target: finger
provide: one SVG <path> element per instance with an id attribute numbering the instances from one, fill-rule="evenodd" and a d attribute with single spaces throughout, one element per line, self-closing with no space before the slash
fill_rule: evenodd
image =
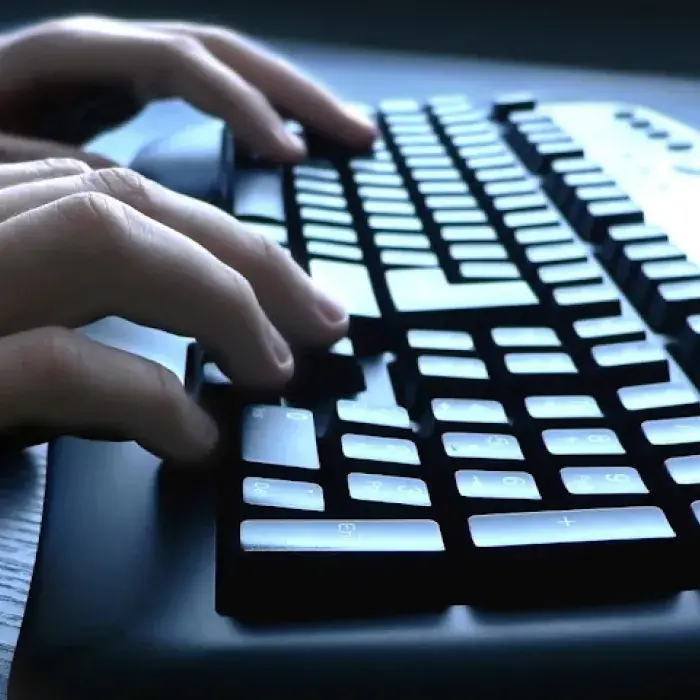
<path id="1" fill-rule="evenodd" d="M 52 141 L 28 138 L 0 132 L 0 162 L 12 163 L 52 158 L 72 159 L 81 161 L 95 168 L 113 167 L 115 163 L 109 159 L 100 155 L 87 152 L 71 146 Z"/>
<path id="2" fill-rule="evenodd" d="M 296 162 L 305 154 L 305 147 L 298 137 L 286 130 L 282 120 L 263 94 L 212 54 L 198 40 L 187 37 L 176 36 L 169 38 L 165 51 L 161 52 L 160 60 L 164 65 L 165 87 L 167 94 L 180 96 L 196 107 L 222 118 L 230 125 L 239 140 L 261 155 L 285 162 Z"/>
<path id="3" fill-rule="evenodd" d="M 86 174 L 92 170 L 85 162 L 68 158 L 56 158 L 17 163 L 0 164 L 0 189 L 6 188 L 19 184 L 74 175 Z"/>
<path id="4" fill-rule="evenodd" d="M 183 23 L 143 23 L 146 27 L 163 32 L 173 32 L 198 39 L 219 59 L 251 84 L 257 87 L 274 105 L 287 112 L 315 130 L 338 139 L 352 146 L 369 147 L 377 135 L 376 127 L 361 114 L 349 106 L 345 105 L 324 87 L 303 73 L 283 58 L 276 56 L 250 39 L 231 31 L 216 27 L 205 27 Z"/>
<path id="5" fill-rule="evenodd" d="M 69 83 L 77 79 L 84 83 L 99 79 L 103 81 L 127 81 L 142 98 L 180 96 L 198 108 L 224 119 L 236 132 L 236 136 L 261 155 L 285 162 L 297 161 L 304 153 L 304 146 L 297 137 L 287 132 L 281 119 L 260 91 L 251 85 L 207 50 L 202 43 L 193 37 L 152 31 L 138 25 L 107 19 L 96 21 L 88 17 L 54 21 L 33 32 L 19 44 L 13 60 L 24 59 L 18 70 L 27 85 L 31 85 L 30 77 L 45 74 L 47 53 L 57 58 L 56 77 Z"/>
<path id="6" fill-rule="evenodd" d="M 0 222 L 27 210 L 85 191 L 107 194 L 188 237 L 205 248 L 228 266 L 238 271 L 250 282 L 265 313 L 285 337 L 294 345 L 330 345 L 346 334 L 348 326 L 347 313 L 321 291 L 294 261 L 278 246 L 224 212 L 208 205 L 173 192 L 126 169 L 108 169 L 81 176 L 61 178 L 12 187 L 0 193 Z"/>
<path id="7" fill-rule="evenodd" d="M 248 281 L 192 240 L 109 196 L 93 193 L 79 193 L 27 211 L 0 223 L 0 336 L 41 326 L 80 326 L 111 314 L 187 337 L 196 337 L 226 361 L 222 369 L 238 384 L 260 387 L 278 387 L 290 379 L 294 364 L 288 347 L 263 311 Z"/>
<path id="8" fill-rule="evenodd" d="M 74 429 L 103 431 L 135 440 L 160 456 L 195 462 L 213 450 L 218 432 L 211 418 L 188 397 L 179 379 L 159 364 L 95 342 L 79 333 L 58 327 L 27 331 L 0 339 L 0 390 L 4 399 L 0 404 L 0 428 L 4 431 L 18 428 L 38 427 L 70 432 Z"/>

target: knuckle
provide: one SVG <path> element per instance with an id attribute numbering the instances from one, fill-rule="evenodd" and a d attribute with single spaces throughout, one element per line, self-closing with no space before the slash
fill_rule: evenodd
<path id="1" fill-rule="evenodd" d="M 167 53 L 168 57 L 172 58 L 179 62 L 183 60 L 187 60 L 194 55 L 200 54 L 204 48 L 201 42 L 193 36 L 184 34 L 170 34 L 163 38 L 164 47 Z"/>
<path id="2" fill-rule="evenodd" d="M 96 186 L 99 191 L 136 208 L 141 209 L 147 206 L 151 199 L 151 183 L 135 171 L 128 168 L 117 167 L 91 172 L 86 178 L 90 185 Z"/>
<path id="3" fill-rule="evenodd" d="M 76 338 L 75 334 L 67 329 L 59 327 L 48 327 L 32 331 L 28 334 L 29 338 L 22 354 L 22 362 L 25 369 L 38 383 L 54 393 L 59 393 L 67 386 L 73 386 L 80 378 L 84 372 L 85 364 L 81 351 L 80 345 Z"/>
<path id="4" fill-rule="evenodd" d="M 80 232 L 90 232 L 98 228 L 103 228 L 110 222 L 114 215 L 116 201 L 104 193 L 88 191 L 84 191 L 69 195 L 55 201 L 55 207 L 59 216 L 66 220 L 71 224 L 78 224 Z"/>
<path id="5" fill-rule="evenodd" d="M 123 203 L 105 193 L 90 191 L 73 194 L 58 200 L 54 204 L 58 218 L 62 218 L 67 224 L 66 229 L 70 232 L 75 232 L 79 235 L 71 235 L 69 240 L 74 241 L 81 251 L 87 249 L 90 253 L 101 252 L 108 252 L 113 255 L 127 249 L 131 235 L 131 228 Z"/>
<path id="6" fill-rule="evenodd" d="M 82 175 L 90 173 L 92 170 L 88 164 L 76 158 L 58 157 L 46 159 L 38 162 L 37 167 L 40 171 L 44 171 L 51 174 L 56 173 L 60 173 L 68 175 Z"/>

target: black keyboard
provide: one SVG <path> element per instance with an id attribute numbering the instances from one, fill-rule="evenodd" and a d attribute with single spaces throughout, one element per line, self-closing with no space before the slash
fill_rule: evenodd
<path id="1" fill-rule="evenodd" d="M 700 545 L 700 406 L 697 389 L 700 322 L 700 267 L 692 257 L 698 234 L 687 223 L 699 219 L 700 141 L 694 131 L 652 111 L 605 103 L 539 104 L 526 95 L 503 98 L 485 110 L 462 96 L 389 101 L 372 110 L 382 130 L 373 152 L 350 158 L 309 134 L 309 162 L 289 168 L 258 167 L 238 172 L 227 207 L 284 246 L 317 281 L 343 299 L 352 315 L 351 333 L 328 352 L 299 358 L 297 375 L 284 396 L 241 396 L 197 345 L 191 349 L 187 383 L 225 428 L 219 454 L 217 608 L 223 614 L 260 619 L 435 610 L 454 603 L 489 608 L 635 598 L 700 587 L 695 555 Z"/>

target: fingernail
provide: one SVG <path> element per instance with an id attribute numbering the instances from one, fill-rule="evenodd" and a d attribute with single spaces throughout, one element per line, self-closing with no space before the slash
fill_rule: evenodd
<path id="1" fill-rule="evenodd" d="M 333 324 L 337 324 L 347 319 L 348 314 L 345 308 L 340 302 L 333 299 L 329 296 L 323 294 L 319 296 L 318 307 L 325 320 Z"/>
<path id="2" fill-rule="evenodd" d="M 218 442 L 219 434 L 218 428 L 213 419 L 203 410 L 198 406 L 193 404 L 189 423 L 194 437 L 202 454 L 206 454 L 212 451 Z"/>
<path id="3" fill-rule="evenodd" d="M 271 326 L 270 341 L 273 352 L 277 361 L 280 366 L 288 365 L 293 360 L 292 352 L 288 344 L 277 330 Z"/>

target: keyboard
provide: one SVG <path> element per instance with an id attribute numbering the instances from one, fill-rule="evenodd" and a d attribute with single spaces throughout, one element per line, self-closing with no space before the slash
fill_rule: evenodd
<path id="1" fill-rule="evenodd" d="M 434 610 L 456 603 L 494 608 L 653 596 L 700 586 L 693 556 L 700 544 L 700 402 L 699 397 L 700 271 L 696 224 L 700 219 L 700 141 L 694 131 L 650 110 L 605 103 L 538 104 L 530 95 L 505 96 L 484 109 L 458 94 L 424 101 L 390 100 L 369 111 L 382 131 L 371 153 L 349 156 L 308 133 L 309 161 L 289 168 L 257 167 L 252 181 L 243 172 L 223 187 L 234 214 L 284 247 L 316 281 L 344 301 L 351 314 L 350 335 L 328 351 L 299 358 L 297 375 L 283 396 L 241 396 L 198 345 L 190 349 L 187 385 L 225 428 L 218 462 L 217 569 L 216 607 L 221 614 L 257 619 Z"/>

